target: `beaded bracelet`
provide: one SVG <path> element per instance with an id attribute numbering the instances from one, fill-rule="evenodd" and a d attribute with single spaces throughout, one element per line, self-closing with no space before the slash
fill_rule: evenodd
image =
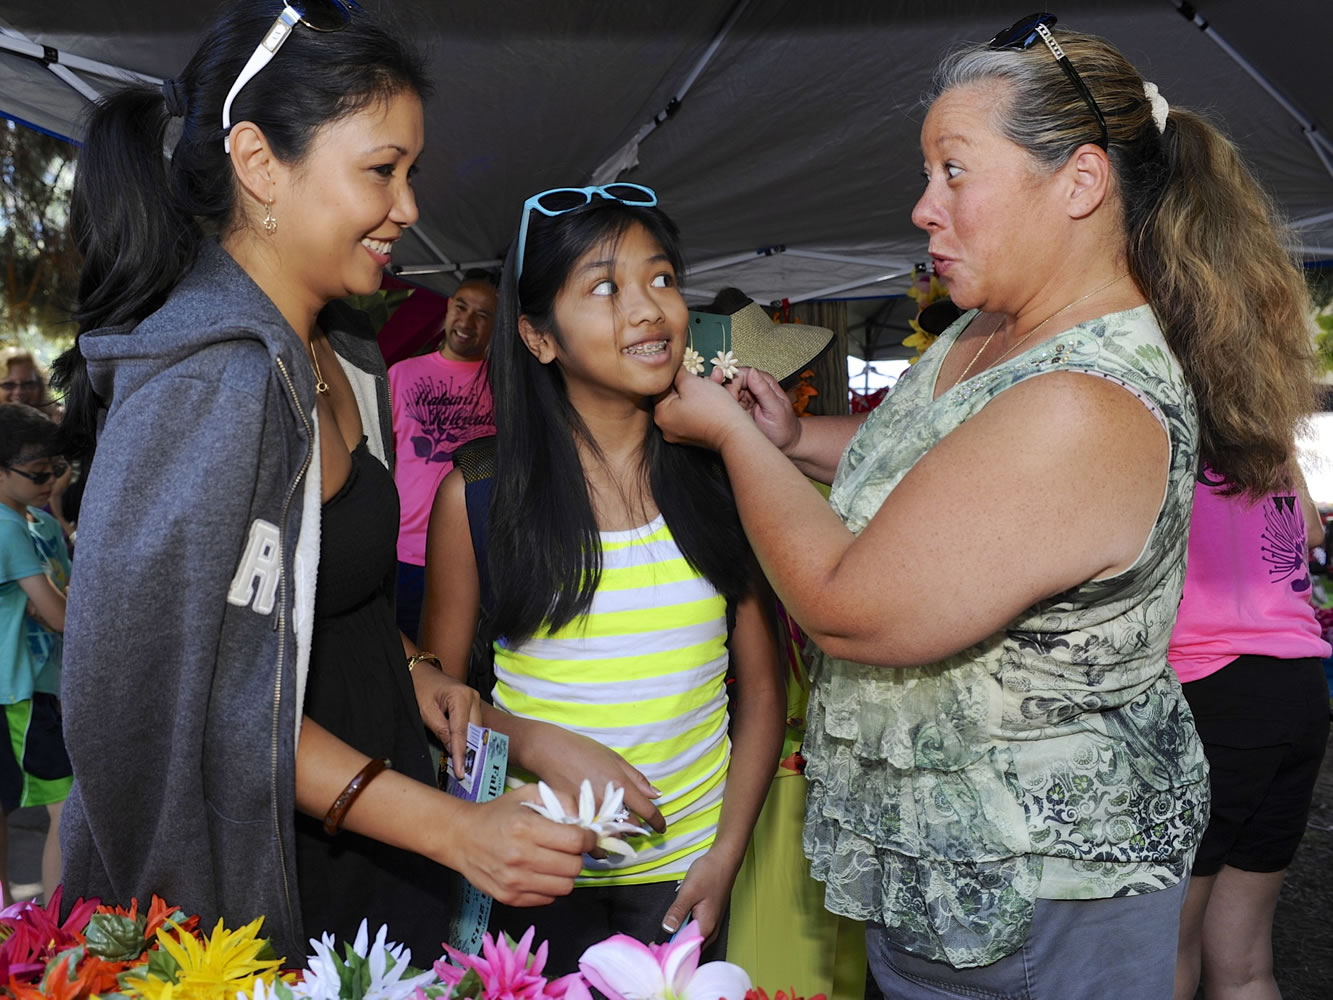
<path id="1" fill-rule="evenodd" d="M 368 783 L 392 764 L 388 758 L 371 758 L 349 782 L 330 807 L 323 820 L 323 828 L 328 835 L 332 836 L 339 832 L 345 815 L 350 807 Z"/>

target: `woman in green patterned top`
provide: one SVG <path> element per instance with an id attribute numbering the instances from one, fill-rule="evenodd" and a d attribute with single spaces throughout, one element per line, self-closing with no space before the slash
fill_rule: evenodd
<path id="1" fill-rule="evenodd" d="M 726 463 L 747 534 L 781 600 L 820 647 L 807 725 L 808 797 L 804 847 L 832 911 L 867 921 L 872 968 L 887 996 L 1169 997 L 1183 884 L 1208 813 L 1207 766 L 1166 652 L 1182 586 L 1193 480 L 1200 463 L 1227 462 L 1229 480 L 1277 482 L 1290 446 L 1290 413 L 1272 412 L 1273 382 L 1308 377 L 1297 273 L 1284 253 L 1267 201 L 1229 142 L 1196 115 L 1173 109 L 1108 42 L 1050 29 L 1051 15 L 1034 15 L 984 44 L 951 55 L 941 68 L 922 131 L 925 189 L 913 215 L 962 315 L 870 416 L 794 420 L 770 377 L 743 369 L 728 388 L 684 376 L 656 409 L 667 438 L 717 449 Z M 989 532 L 959 573 L 956 530 L 982 507 Z M 830 507 L 800 481 L 803 473 L 833 484 Z"/>

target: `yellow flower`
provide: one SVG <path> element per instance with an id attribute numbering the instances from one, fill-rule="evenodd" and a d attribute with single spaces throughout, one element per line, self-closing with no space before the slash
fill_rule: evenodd
<path id="1" fill-rule="evenodd" d="M 149 1000 L 233 1000 L 238 993 L 249 994 L 253 992 L 256 978 L 273 978 L 280 965 L 280 960 L 264 960 L 257 957 L 268 943 L 257 935 L 263 921 L 262 916 L 236 931 L 226 931 L 220 919 L 211 936 L 202 943 L 192 935 L 183 934 L 178 941 L 168 926 L 157 931 L 158 944 L 178 963 L 176 984 L 151 976 L 128 978 L 126 984 L 129 995 Z"/>
<path id="2" fill-rule="evenodd" d="M 914 364 L 919 361 L 922 354 L 938 339 L 936 335 L 930 334 L 920 327 L 916 320 L 912 319 L 908 324 L 915 333 L 903 339 L 902 344 L 917 350 L 917 355 L 910 359 L 909 363 Z"/>

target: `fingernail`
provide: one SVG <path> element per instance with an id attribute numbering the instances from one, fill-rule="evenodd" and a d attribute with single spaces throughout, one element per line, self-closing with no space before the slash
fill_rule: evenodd
<path id="1" fill-rule="evenodd" d="M 662 928 L 669 933 L 673 933 L 678 929 L 679 925 L 678 921 L 671 917 L 667 917 L 662 923 Z"/>
<path id="2" fill-rule="evenodd" d="M 654 786 L 650 786 L 650 791 L 655 798 L 663 795 L 662 791 L 661 791 Z"/>

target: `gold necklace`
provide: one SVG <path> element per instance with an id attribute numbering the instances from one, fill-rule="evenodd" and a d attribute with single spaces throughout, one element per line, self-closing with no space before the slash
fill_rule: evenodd
<path id="1" fill-rule="evenodd" d="M 316 380 L 315 388 L 318 394 L 326 394 L 329 390 L 329 385 L 323 378 L 314 348 L 313 341 L 307 344 Z"/>
<path id="2" fill-rule="evenodd" d="M 1039 330 L 1057 316 L 1071 308 L 1083 302 L 1128 276 L 1128 271 L 1119 275 L 1084 295 L 1072 301 L 1051 314 L 1034 327 L 1026 334 L 1007 348 L 991 365 L 997 365 L 1005 358 L 1030 338 Z"/>
<path id="3" fill-rule="evenodd" d="M 983 352 L 987 349 L 993 338 L 1003 324 L 1002 317 L 995 325 L 990 333 L 968 363 L 959 377 L 953 385 L 956 386 L 966 379 L 973 366 Z"/>

